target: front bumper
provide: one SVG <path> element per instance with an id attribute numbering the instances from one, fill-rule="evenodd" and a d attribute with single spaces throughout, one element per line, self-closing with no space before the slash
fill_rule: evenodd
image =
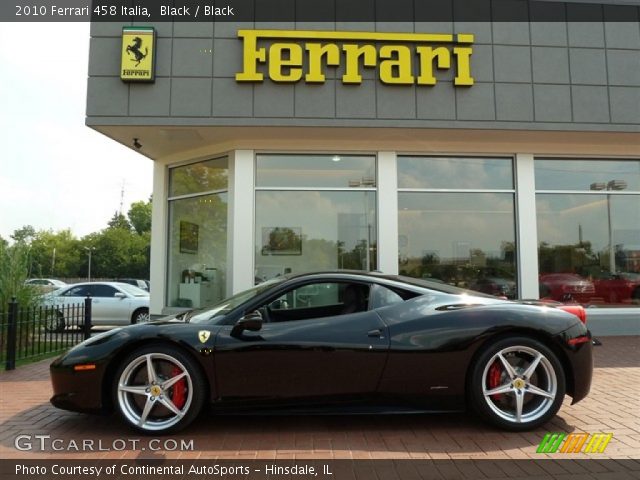
<path id="1" fill-rule="evenodd" d="M 53 362 L 50 367 L 50 374 L 54 394 L 50 400 L 51 404 L 56 407 L 61 409 L 79 412 L 90 413 L 101 413 L 105 411 L 105 407 L 102 397 L 102 379 L 103 375 L 102 366 L 98 364 L 96 370 L 84 371 L 73 371 L 73 365 L 65 365 L 63 361 L 64 357 L 60 357 Z"/>

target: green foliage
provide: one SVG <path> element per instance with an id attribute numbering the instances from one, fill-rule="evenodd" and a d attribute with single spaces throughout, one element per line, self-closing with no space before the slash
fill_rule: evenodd
<path id="1" fill-rule="evenodd" d="M 128 212 L 128 218 L 131 225 L 136 232 L 140 235 L 151 231 L 152 206 L 151 201 L 143 202 L 145 201 L 139 201 L 131 204 L 131 206 Z"/>
<path id="2" fill-rule="evenodd" d="M 15 242 L 20 243 L 28 243 L 36 236 L 36 231 L 33 226 L 27 225 L 19 229 L 15 230 L 11 237 Z"/>
<path id="3" fill-rule="evenodd" d="M 80 241 L 75 237 L 69 229 L 56 232 L 51 230 L 45 231 L 38 231 L 31 243 L 31 277 L 74 277 L 82 275 L 81 269 L 82 261 Z"/>
<path id="4" fill-rule="evenodd" d="M 129 222 L 125 216 L 121 213 L 115 212 L 112 218 L 109 220 L 108 225 L 109 228 L 117 228 L 127 230 L 131 230 L 131 226 Z"/>
<path id="5" fill-rule="evenodd" d="M 11 237 L 14 241 L 12 245 L 0 236 L 0 276 L 1 299 L 8 298 L 16 291 L 26 302 L 31 302 L 28 292 L 33 292 L 31 288 L 22 288 L 25 279 L 38 277 L 51 278 L 69 278 L 86 277 L 88 272 L 88 253 L 86 248 L 92 248 L 91 276 L 107 278 L 129 277 L 145 279 L 149 277 L 151 211 L 151 201 L 134 202 L 128 213 L 129 219 L 117 211 L 107 223 L 107 228 L 87 235 L 79 240 L 69 229 L 59 231 L 47 230 L 36 231 L 32 226 L 28 225 L 14 231 Z"/>
<path id="6" fill-rule="evenodd" d="M 83 244 L 94 248 L 92 256 L 92 277 L 115 278 L 122 277 L 149 278 L 150 232 L 139 235 L 133 231 L 122 228 L 109 227 L 98 233 L 90 234 L 83 238 Z M 82 271 L 87 273 L 88 265 L 88 256 L 84 251 Z"/>
<path id="7" fill-rule="evenodd" d="M 28 277 L 30 258 L 30 247 L 25 241 L 17 242 L 10 246 L 5 242 L 0 242 L 0 312 L 5 311 L 11 298 L 15 297 L 21 306 L 32 306 L 38 304 L 40 297 L 40 292 L 32 287 L 23 284 Z"/>

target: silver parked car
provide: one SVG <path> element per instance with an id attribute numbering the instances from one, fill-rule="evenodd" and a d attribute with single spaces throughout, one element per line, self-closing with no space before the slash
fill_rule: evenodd
<path id="1" fill-rule="evenodd" d="M 31 286 L 38 289 L 41 293 L 45 293 L 49 292 L 68 286 L 68 284 L 62 281 L 56 279 L 40 278 L 34 278 L 24 281 L 25 285 Z"/>
<path id="2" fill-rule="evenodd" d="M 115 282 L 92 282 L 75 284 L 59 289 L 44 296 L 45 305 L 59 307 L 57 330 L 64 329 L 64 319 L 61 314 L 65 306 L 81 304 L 89 294 L 92 299 L 92 325 L 126 325 L 145 322 L 149 321 L 149 292 L 128 284 Z"/>

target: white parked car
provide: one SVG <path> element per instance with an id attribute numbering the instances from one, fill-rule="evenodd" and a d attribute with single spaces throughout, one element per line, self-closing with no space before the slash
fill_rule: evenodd
<path id="1" fill-rule="evenodd" d="M 56 279 L 38 278 L 35 278 L 24 281 L 25 285 L 33 286 L 33 287 L 38 289 L 42 293 L 50 292 L 69 285 L 62 281 Z"/>
<path id="2" fill-rule="evenodd" d="M 63 315 L 65 306 L 82 304 L 89 294 L 92 299 L 92 325 L 127 325 L 149 321 L 149 292 L 128 284 L 115 282 L 92 282 L 75 284 L 59 289 L 44 296 L 46 306 L 58 306 L 58 321 L 54 328 L 57 331 L 65 328 Z"/>

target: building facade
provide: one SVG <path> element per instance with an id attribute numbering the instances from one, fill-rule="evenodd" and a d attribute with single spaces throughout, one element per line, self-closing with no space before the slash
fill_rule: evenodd
<path id="1" fill-rule="evenodd" d="M 638 7 L 522 1 L 485 2 L 496 12 L 516 6 L 528 14 L 527 21 L 460 22 L 453 11 L 450 21 L 151 23 L 155 37 L 153 82 L 122 81 L 122 62 L 136 60 L 123 40 L 123 24 L 92 23 L 86 124 L 154 160 L 151 290 L 152 315 L 210 304 L 265 279 L 294 272 L 334 269 L 374 270 L 435 280 L 510 298 L 540 298 L 588 305 L 590 324 L 597 334 L 640 333 L 640 34 Z M 557 9 L 552 21 L 537 21 L 536 13 Z M 575 12 L 588 15 L 589 21 L 571 21 Z"/>

